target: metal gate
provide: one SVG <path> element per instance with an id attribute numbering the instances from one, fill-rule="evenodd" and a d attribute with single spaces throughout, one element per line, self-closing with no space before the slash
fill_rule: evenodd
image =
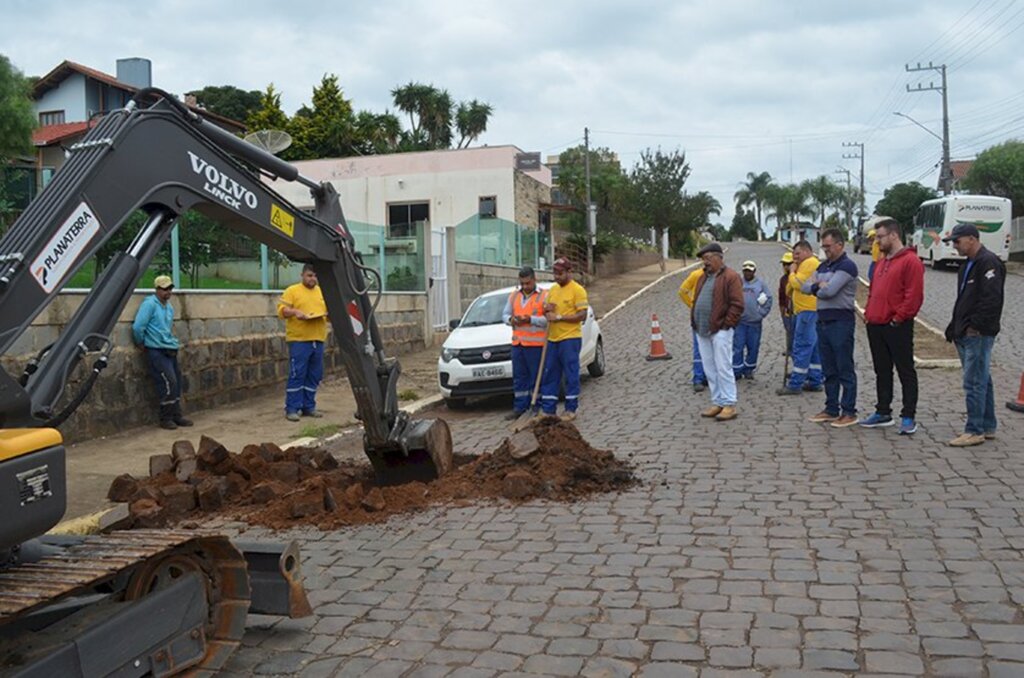
<path id="1" fill-rule="evenodd" d="M 431 227 L 431 251 L 432 255 L 431 284 L 429 289 L 428 304 L 430 311 L 432 324 L 435 330 L 444 330 L 448 329 L 449 318 L 448 313 L 447 246 L 446 229 L 442 227 Z"/>

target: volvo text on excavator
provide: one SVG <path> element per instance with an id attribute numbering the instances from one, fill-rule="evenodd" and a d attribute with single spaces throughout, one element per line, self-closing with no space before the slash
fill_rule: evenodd
<path id="1" fill-rule="evenodd" d="M 77 408 L 110 359 L 113 327 L 141 277 L 169 235 L 179 215 L 193 209 L 315 269 L 364 430 L 364 449 L 380 482 L 389 484 L 439 477 L 453 466 L 450 430 L 443 420 L 414 420 L 399 409 L 396 388 L 400 367 L 395 359 L 386 357 L 375 316 L 381 274 L 363 263 L 332 185 L 304 178 L 295 167 L 217 127 L 161 90 L 147 87 L 126 108 L 105 115 L 71 151 L 67 162 L 0 240 L 0 355 L 4 355 L 83 264 L 139 209 L 147 216 L 132 244 L 114 256 L 54 342 L 29 361 L 17 378 L 0 369 L 0 652 L 0 676 L 162 676 L 185 672 L 209 676 L 223 664 L 242 636 L 247 611 L 298 616 L 311 613 L 302 586 L 298 551 L 294 544 L 242 544 L 207 531 L 138 530 L 85 537 L 46 536 L 63 516 L 66 503 L 65 450 L 57 427 Z M 263 177 L 301 182 L 310 189 L 315 206 L 312 214 L 300 210 L 269 188 Z M 65 391 L 75 365 L 88 370 L 92 370 L 74 395 Z"/>

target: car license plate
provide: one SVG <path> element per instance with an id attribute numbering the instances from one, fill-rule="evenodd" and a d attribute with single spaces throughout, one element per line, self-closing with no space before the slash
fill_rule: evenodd
<path id="1" fill-rule="evenodd" d="M 503 367 L 486 367 L 482 368 L 472 368 L 472 376 L 475 378 L 480 378 L 501 377 L 505 376 L 505 371 Z"/>

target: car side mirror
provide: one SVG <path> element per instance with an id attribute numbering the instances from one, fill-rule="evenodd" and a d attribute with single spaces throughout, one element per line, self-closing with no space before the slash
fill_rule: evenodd
<path id="1" fill-rule="evenodd" d="M 458 319 L 451 319 L 448 324 L 449 324 L 449 329 L 452 330 L 456 329 L 460 324 L 461 323 L 461 319 L 456 318 Z"/>

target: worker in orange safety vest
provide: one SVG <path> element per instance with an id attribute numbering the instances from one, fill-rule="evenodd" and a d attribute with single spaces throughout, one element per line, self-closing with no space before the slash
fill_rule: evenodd
<path id="1" fill-rule="evenodd" d="M 546 292 L 537 287 L 535 273 L 532 267 L 524 266 L 519 271 L 520 288 L 511 294 L 502 313 L 503 321 L 513 327 L 513 333 L 511 355 L 512 360 L 514 397 L 513 412 L 506 416 L 509 420 L 515 419 L 527 411 L 530 407 L 531 396 L 541 364 L 541 354 L 546 339 L 548 322 L 545 316 L 544 307 L 546 300 Z"/>

